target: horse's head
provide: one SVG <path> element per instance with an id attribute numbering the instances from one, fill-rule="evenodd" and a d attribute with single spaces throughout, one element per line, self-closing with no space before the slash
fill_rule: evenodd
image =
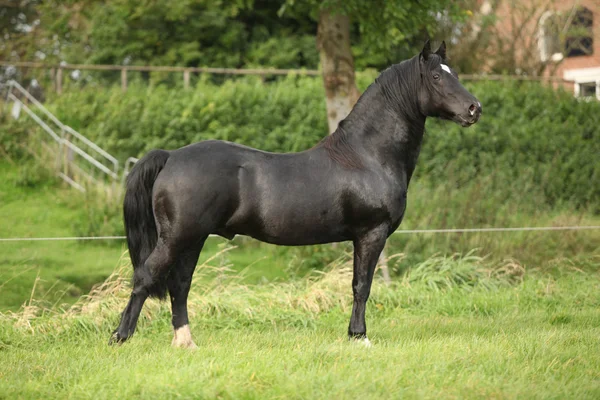
<path id="1" fill-rule="evenodd" d="M 422 85 L 419 94 L 420 109 L 427 115 L 453 121 L 467 127 L 477 122 L 482 112 L 481 103 L 459 82 L 457 74 L 446 64 L 446 46 L 444 41 L 437 51 L 433 54 L 428 40 L 419 56 Z"/>

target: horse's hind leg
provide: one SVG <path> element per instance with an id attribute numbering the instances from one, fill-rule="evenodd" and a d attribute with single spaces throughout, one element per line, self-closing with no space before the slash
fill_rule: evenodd
<path id="1" fill-rule="evenodd" d="M 150 296 L 162 298 L 166 292 L 166 276 L 174 262 L 175 254 L 173 247 L 167 244 L 160 238 L 156 246 L 146 261 L 144 266 L 134 271 L 134 287 L 129 301 L 122 314 L 119 326 L 114 332 L 109 343 L 122 343 L 132 336 L 135 330 L 141 310 L 146 299 Z"/>
<path id="2" fill-rule="evenodd" d="M 174 337 L 172 343 L 173 347 L 193 348 L 197 347 L 192 339 L 189 324 L 187 306 L 187 301 L 193 275 L 204 241 L 203 239 L 196 249 L 191 249 L 183 253 L 179 256 L 175 265 L 171 270 L 167 282 L 172 308 L 172 322 L 174 330 Z"/>
<path id="3" fill-rule="evenodd" d="M 132 336 L 134 332 L 140 312 L 145 301 L 148 296 L 147 294 L 140 293 L 136 293 L 135 288 L 131 295 L 128 303 L 121 315 L 121 320 L 119 325 L 112 335 L 109 341 L 109 344 L 122 343 Z"/>

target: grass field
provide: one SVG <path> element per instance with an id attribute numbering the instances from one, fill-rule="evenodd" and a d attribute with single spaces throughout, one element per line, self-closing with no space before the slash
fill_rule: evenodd
<path id="1" fill-rule="evenodd" d="M 51 304 L 71 304 L 111 274 L 125 249 L 124 241 L 98 242 L 0 242 L 0 310 L 16 310 L 33 297 Z M 63 188 L 37 169 L 31 170 L 31 161 L 19 166 L 0 161 L 0 173 L 4 178 L 0 182 L 0 237 L 37 237 L 123 235 L 119 203 L 105 205 L 105 199 L 90 199 L 71 189 Z M 403 229 L 492 226 L 524 226 L 600 225 L 599 217 L 584 210 L 575 210 L 567 205 L 549 209 L 534 195 L 527 193 L 510 201 L 494 190 L 483 191 L 482 185 L 494 186 L 493 180 L 488 179 L 457 190 L 451 185 L 431 188 L 418 182 L 414 183 L 406 219 L 402 224 Z M 396 275 L 402 275 L 403 271 L 435 254 L 465 253 L 475 248 L 495 259 L 515 258 L 529 267 L 543 268 L 549 260 L 561 258 L 584 258 L 600 252 L 600 231 L 518 232 L 506 234 L 430 235 L 392 235 L 387 246 L 388 254 L 404 253 L 389 265 Z M 235 271 L 246 270 L 245 283 L 284 281 L 304 275 L 314 269 L 320 269 L 345 251 L 351 251 L 351 244 L 342 244 L 334 250 L 329 245 L 289 248 L 266 245 L 244 238 L 236 238 L 232 243 L 240 248 L 227 254 L 227 261 Z M 206 260 L 229 243 L 215 237 L 207 242 L 200 261 Z"/>
<path id="2" fill-rule="evenodd" d="M 126 248 L 125 241 L 101 242 L 52 241 L 48 242 L 0 242 L 0 310 L 16 310 L 33 297 L 51 304 L 74 303 L 82 294 L 87 294 L 94 285 L 102 282 L 113 272 Z M 79 236 L 73 226 L 86 217 L 83 197 L 75 191 L 50 182 L 32 187 L 14 184 L 20 178 L 18 169 L 7 163 L 0 163 L 0 175 L 4 177 L 0 182 L 0 237 L 44 237 Z M 252 264 L 246 279 L 250 283 L 288 278 L 284 268 L 273 268 L 273 263 L 284 262 L 274 246 L 268 249 L 250 245 L 241 250 L 228 253 L 228 260 L 234 269 L 241 270 Z M 211 257 L 226 244 L 223 239 L 215 238 L 207 242 L 200 262 Z M 237 240 L 234 245 L 244 241 Z"/>
<path id="3" fill-rule="evenodd" d="M 577 265 L 566 261 L 555 263 L 553 273 L 523 270 L 521 266 L 509 262 L 492 265 L 474 256 L 434 258 L 416 267 L 401 280 L 388 287 L 377 280 L 368 306 L 367 321 L 373 348 L 347 341 L 345 334 L 351 304 L 349 263 L 333 266 L 332 271 L 296 281 L 255 285 L 242 284 L 237 276 L 207 265 L 201 267 L 191 295 L 192 331 L 199 348 L 194 351 L 171 348 L 170 314 L 165 304 L 152 301 L 146 306 L 137 334 L 123 346 L 111 347 L 106 344 L 129 292 L 124 278 L 117 276 L 69 310 L 50 310 L 31 306 L 17 314 L 5 313 L 0 317 L 0 393 L 7 398 L 449 398 L 521 398 L 592 399 L 600 397 L 600 259 Z"/>
<path id="4" fill-rule="evenodd" d="M 592 399 L 600 397 L 600 235 L 598 231 L 493 236 L 393 237 L 387 254 L 407 250 L 408 256 L 398 254 L 393 283 L 388 287 L 376 279 L 366 315 L 372 348 L 348 341 L 345 335 L 351 309 L 351 270 L 347 245 L 291 249 L 265 245 L 242 238 L 229 243 L 212 238 L 203 251 L 190 298 L 192 332 L 199 349 L 192 351 L 171 348 L 170 310 L 165 303 L 147 302 L 135 337 L 123 346 L 111 347 L 106 343 L 128 298 L 130 269 L 123 242 L 0 242 L 0 398 L 450 398 L 555 398 Z M 53 183 L 19 184 L 23 179 L 16 167 L 0 163 L 0 203 L 1 237 L 77 236 L 85 224 L 88 200 Z M 585 212 L 570 214 L 568 206 L 556 210 L 500 209 L 483 222 L 469 204 L 485 205 L 473 200 L 477 187 L 456 194 L 440 215 L 429 212 L 447 201 L 443 187 L 433 191 L 416 185 L 416 203 L 405 228 L 429 226 L 442 227 L 494 223 L 504 225 L 596 224 L 598 217 Z M 335 259 L 322 273 L 324 261 Z"/>

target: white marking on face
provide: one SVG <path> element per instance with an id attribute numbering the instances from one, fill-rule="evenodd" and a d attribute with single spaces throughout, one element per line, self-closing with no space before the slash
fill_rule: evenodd
<path id="1" fill-rule="evenodd" d="M 175 347 L 192 349 L 196 349 L 197 345 L 193 342 L 190 329 L 188 324 L 174 330 L 174 337 L 172 342 L 172 346 Z"/>
<path id="2" fill-rule="evenodd" d="M 450 69 L 447 65 L 443 64 L 440 64 L 442 69 L 447 72 L 451 74 L 451 70 Z"/>

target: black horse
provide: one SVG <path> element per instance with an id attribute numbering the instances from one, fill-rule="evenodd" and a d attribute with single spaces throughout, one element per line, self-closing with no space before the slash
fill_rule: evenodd
<path id="1" fill-rule="evenodd" d="M 348 336 L 369 342 L 366 336 L 365 309 L 377 261 L 387 239 L 401 224 L 407 204 L 407 189 L 417 161 L 424 132 L 425 120 L 430 116 L 451 120 L 467 127 L 477 122 L 482 112 L 481 103 L 459 83 L 456 73 L 446 65 L 446 48 L 445 43 L 433 54 L 428 41 L 420 54 L 385 70 L 360 98 L 350 114 L 339 125 L 336 131 L 310 150 L 291 154 L 275 154 L 223 141 L 204 141 L 172 151 L 153 150 L 137 163 L 128 177 L 124 206 L 124 218 L 129 250 L 134 269 L 133 291 L 110 342 L 123 342 L 133 334 L 144 301 L 150 296 L 164 298 L 168 289 L 172 306 L 172 321 L 175 332 L 174 346 L 195 347 L 188 326 L 187 299 L 194 270 L 205 240 L 212 233 L 231 239 L 237 234 L 249 236 L 268 243 L 291 246 L 354 241 L 354 264 L 352 286 L 354 298 Z"/>

